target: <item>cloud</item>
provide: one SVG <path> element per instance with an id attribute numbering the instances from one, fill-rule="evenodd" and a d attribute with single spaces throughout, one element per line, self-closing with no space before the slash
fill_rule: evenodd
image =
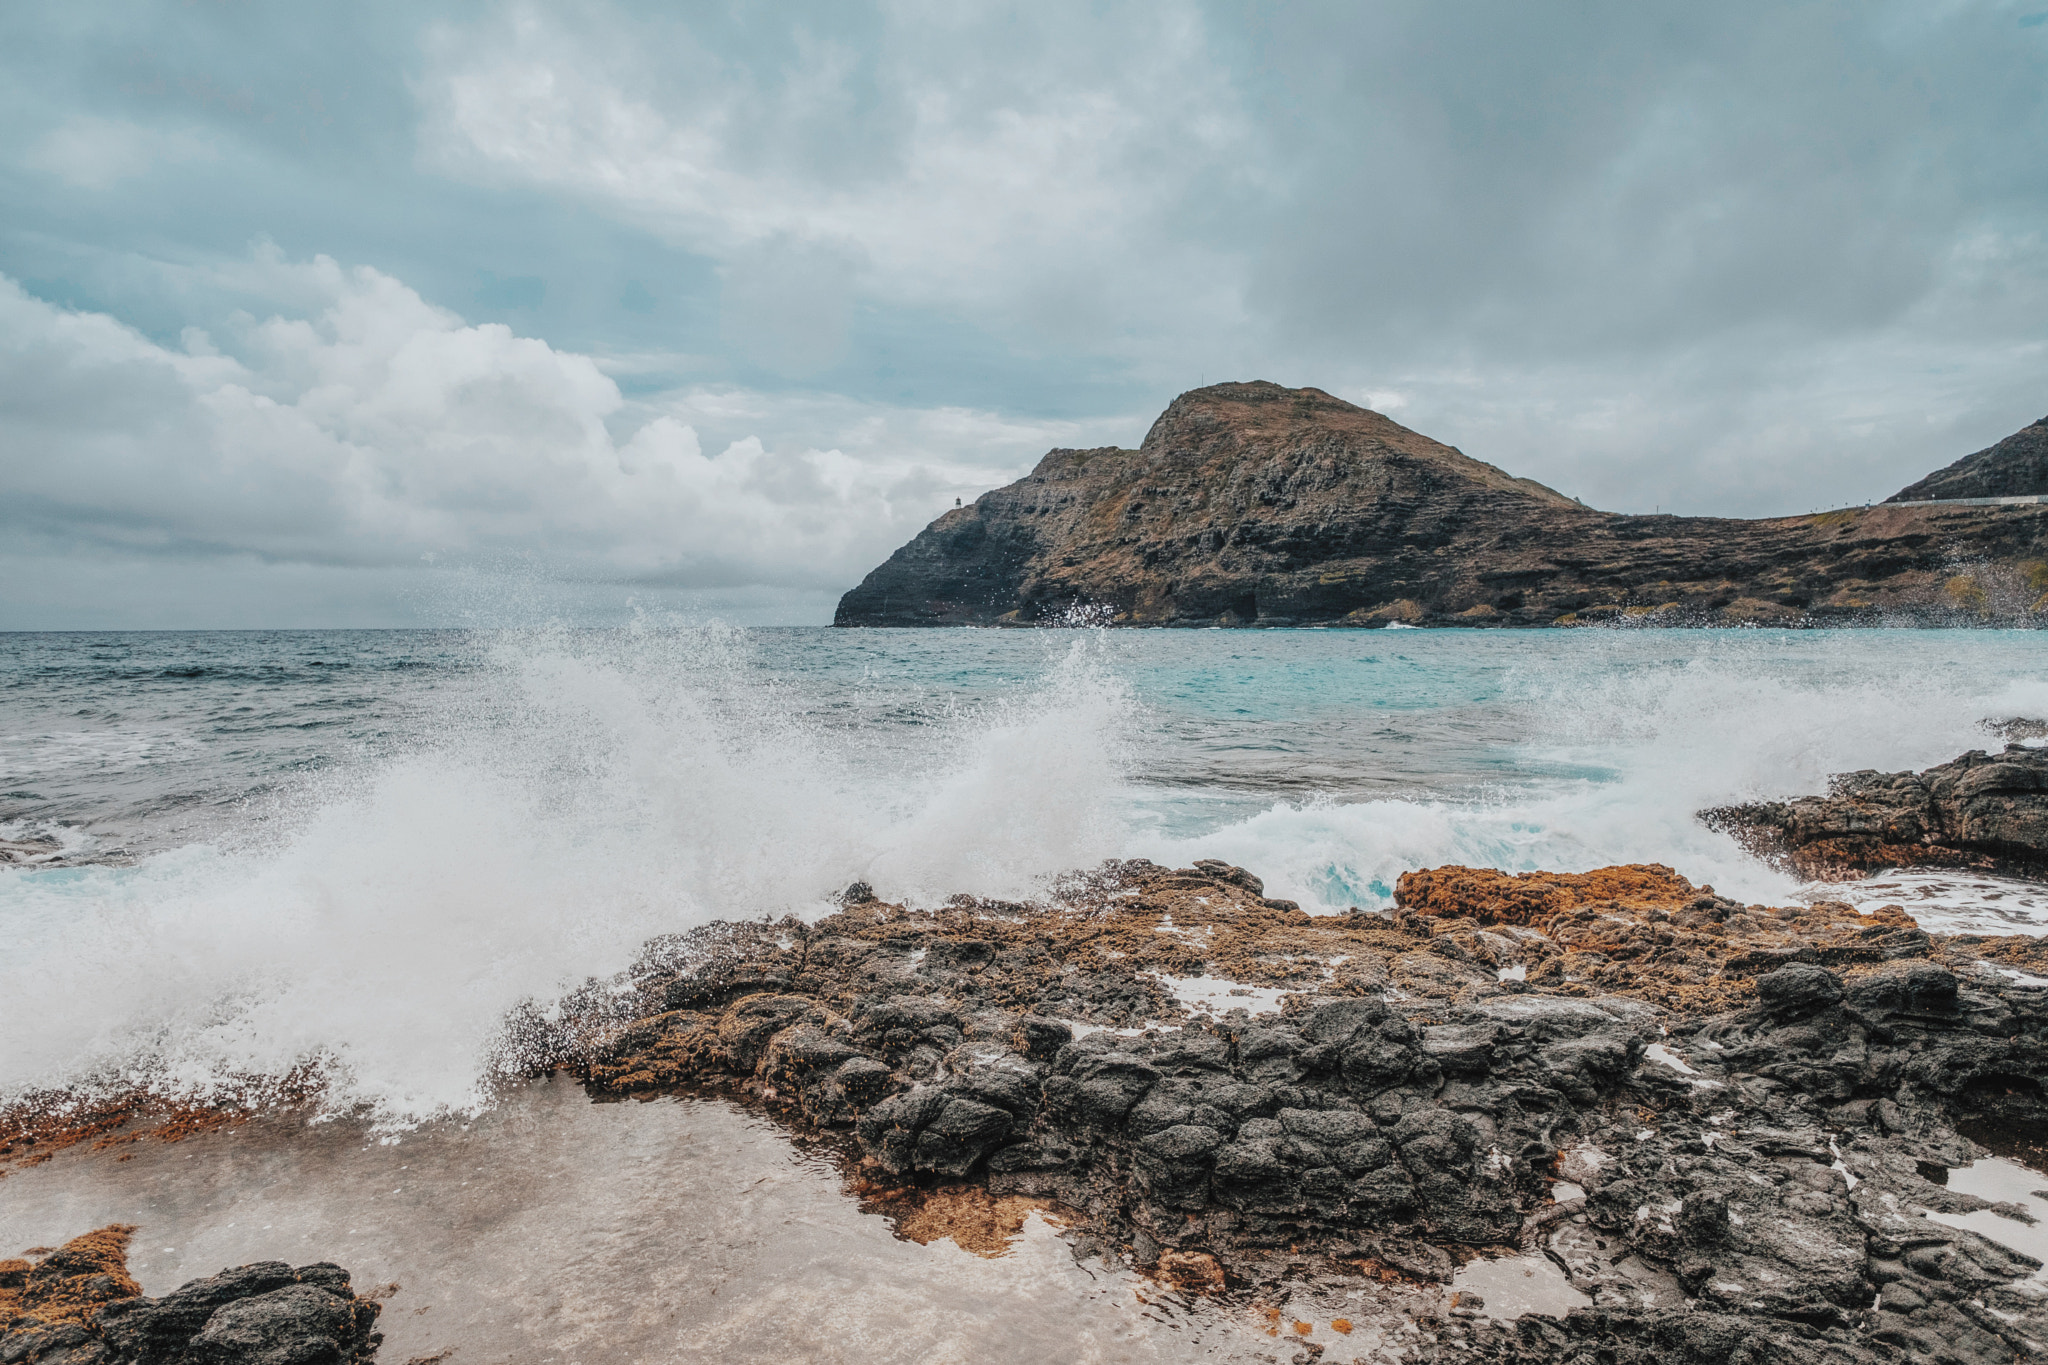
<path id="1" fill-rule="evenodd" d="M 107 20 L 87 7 L 24 8 L 3 22 L 0 272 L 22 283 L 0 303 L 0 521 L 16 559 L 33 545 L 51 565 L 127 562 L 137 602 L 178 565 L 277 565 L 277 620 L 324 619 L 350 573 L 380 594 L 421 563 L 529 562 L 564 581 L 631 585 L 792 584 L 828 599 L 953 500 L 1015 476 L 1050 445 L 1132 444 L 1172 395 L 1199 382 L 1258 376 L 1364 398 L 1420 430 L 1605 507 L 1762 516 L 1879 496 L 2040 416 L 2048 330 L 2048 30 L 2005 0 L 1692 6 L 1374 3 L 944 4 L 905 0 L 678 7 L 623 1 L 367 4 L 338 19 L 205 6 Z"/>
<path id="2" fill-rule="evenodd" d="M 908 413 L 827 398 L 802 405 L 803 421 L 791 422 L 784 404 L 739 390 L 681 390 L 628 401 L 597 361 L 493 324 L 471 325 L 381 272 L 321 258 L 297 264 L 267 253 L 239 267 L 314 303 L 303 316 L 238 317 L 216 336 L 188 330 L 180 349 L 163 346 L 104 314 L 62 310 L 0 280 L 0 480 L 9 490 L 0 518 L 10 534 L 164 559 L 251 557 L 264 562 L 384 569 L 434 560 L 489 564 L 512 556 L 558 578 L 699 588 L 762 584 L 814 589 L 844 587 L 956 497 L 1008 476 L 1061 432 L 961 410 Z M 723 429 L 757 426 L 710 454 L 697 435 L 703 420 Z M 846 448 L 819 448 L 785 432 L 844 429 Z M 994 463 L 976 468 L 949 453 L 964 448 Z"/>
<path id="3" fill-rule="evenodd" d="M 216 157 L 219 153 L 208 139 L 193 133 L 92 116 L 74 115 L 29 144 L 20 159 L 25 166 L 86 190 L 101 191 L 156 170 Z"/>
<path id="4" fill-rule="evenodd" d="M 851 283 L 898 306 L 976 310 L 984 324 L 1073 338 L 1143 313 L 1154 327 L 1176 316 L 1212 322 L 1233 312 L 1232 271 L 1219 270 L 1216 244 L 1173 229 L 1207 181 L 1257 184 L 1248 126 L 1195 6 L 1171 1 L 1136 13 L 1071 2 L 1021 8 L 896 4 L 876 9 L 871 32 L 826 36 L 798 20 L 791 41 L 751 60 L 745 33 L 714 49 L 693 27 L 596 6 L 571 14 L 518 7 L 499 20 L 436 29 L 417 89 L 422 100 L 421 161 L 435 172 L 479 181 L 541 186 L 598 202 L 686 247 L 725 262 L 742 312 L 788 313 L 788 295 L 807 294 L 831 317 Z M 834 323 L 790 324 L 785 348 L 802 353 Z M 774 341 L 734 325 L 743 351 Z M 761 300 L 759 281 L 789 279 L 789 290 Z"/>
<path id="5" fill-rule="evenodd" d="M 1405 1 L 1369 7 L 1308 2 L 1282 7 L 1171 4 L 1138 14 L 1100 6 L 974 7 L 882 4 L 835 28 L 813 11 L 762 30 L 587 5 L 572 14 L 523 8 L 436 31 L 420 78 L 422 163 L 442 175 L 563 195 L 725 263 L 725 345 L 770 372 L 816 374 L 832 365 L 849 308 L 918 309 L 965 319 L 1027 356 L 1073 348 L 1164 398 L 1205 378 L 1262 377 L 1406 399 L 1402 420 L 1607 504 L 1759 515 L 1867 495 L 2001 435 L 2040 403 L 2034 361 L 2048 252 L 2036 226 L 2048 208 L 2046 54 L 1999 4 L 1738 4 L 1676 13 L 1620 4 L 1558 12 L 1499 0 L 1461 9 Z"/>

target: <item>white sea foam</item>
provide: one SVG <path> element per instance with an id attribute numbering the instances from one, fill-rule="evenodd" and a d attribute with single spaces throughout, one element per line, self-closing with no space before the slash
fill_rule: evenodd
<path id="1" fill-rule="evenodd" d="M 127 1078 L 200 1094 L 241 1074 L 277 1075 L 310 1058 L 325 1062 L 339 1102 L 365 1104 L 392 1123 L 478 1107 L 505 1057 L 500 1025 L 511 1009 L 622 968 L 649 936 L 721 917 L 824 910 L 830 892 L 860 878 L 892 896 L 934 899 L 956 890 L 1011 897 L 1035 891 L 1045 874 L 1115 854 L 1124 839 L 1114 807 L 1128 693 L 1078 641 L 1021 700 L 930 726 L 920 749 L 879 756 L 856 752 L 864 737 L 803 722 L 771 689 L 745 682 L 733 635 L 700 632 L 527 639 L 500 647 L 486 687 L 447 709 L 402 757 L 310 782 L 267 845 L 233 851 L 194 845 L 131 866 L 19 872 L 0 880 L 0 920 L 10 949 L 0 964 L 0 1093 Z"/>
<path id="2" fill-rule="evenodd" d="M 1401 871 L 1452 863 L 1508 869 L 1578 871 L 1619 863 L 1660 862 L 1741 901 L 1785 903 L 1802 890 L 1798 880 L 1772 870 L 1695 818 L 1705 807 L 1822 792 L 1831 774 L 1858 769 L 1918 770 L 1973 748 L 1999 748 L 1981 726 L 1986 717 L 2048 714 L 2048 678 L 1992 678 L 1973 687 L 1967 674 L 1885 662 L 1858 636 L 1790 642 L 1821 654 L 1822 668 L 1789 669 L 1783 633 L 1675 632 L 1669 658 L 1641 662 L 1614 639 L 1584 636 L 1583 652 L 1527 664 L 1509 682 L 1529 736 L 1518 753 L 1531 772 L 1583 773 L 1473 791 L 1463 798 L 1286 801 L 1198 836 L 1143 834 L 1134 850 L 1164 863 L 1215 856 L 1257 871 L 1272 894 L 1322 913 L 1387 906 Z M 2048 903 L 2007 888 L 2001 923 L 2022 919 L 2048 927 Z M 1944 926 L 1972 919 L 1967 906 L 1943 904 Z"/>
<path id="3" fill-rule="evenodd" d="M 1495 729 L 1524 736 L 1491 785 L 1356 800 L 1293 798 L 1251 813 L 1225 782 L 1186 797 L 1240 812 L 1162 827 L 1157 810 L 1187 793 L 1134 785 L 1152 720 L 1135 698 L 1128 638 L 1090 632 L 1034 637 L 1036 681 L 998 703 L 920 714 L 916 724 L 838 724 L 817 694 L 765 680 L 740 633 L 700 630 L 527 636 L 502 642 L 479 670 L 416 705 L 409 740 L 306 780 L 256 842 L 189 846 L 127 866 L 30 869 L 1 876 L 0 1095 L 128 1075 L 197 1091 L 240 1073 L 277 1074 L 309 1058 L 325 1058 L 342 1100 L 364 1102 L 390 1123 L 480 1106 L 503 1062 L 506 1012 L 624 967 L 648 936 L 723 917 L 823 912 L 833 890 L 863 879 L 885 896 L 932 903 L 954 892 L 1023 897 L 1057 873 L 1121 854 L 1176 864 L 1217 856 L 1260 874 L 1268 890 L 1318 912 L 1387 905 L 1400 872 L 1452 862 L 1519 870 L 1660 861 L 1739 899 L 1783 902 L 1800 889 L 1694 819 L 1703 806 L 1816 791 L 1837 770 L 1920 767 L 1993 742 L 1977 726 L 1984 716 L 2048 715 L 2048 681 L 2020 642 L 1992 683 L 1909 642 L 1896 660 L 1865 637 L 1778 639 L 1719 632 L 1547 637 L 1540 648 L 1439 631 L 1402 635 L 1400 685 L 1468 686 L 1475 649 L 1525 659 L 1499 696 L 1479 696 Z M 1999 915 L 2048 921 L 2048 908 L 2006 898 Z M 1028 647 L 1005 634 L 1003 660 Z"/>

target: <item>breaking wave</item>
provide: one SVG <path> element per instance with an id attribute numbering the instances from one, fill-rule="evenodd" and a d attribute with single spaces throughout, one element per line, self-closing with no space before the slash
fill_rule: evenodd
<path id="1" fill-rule="evenodd" d="M 913 898 L 1031 895 L 1047 873 L 1113 856 L 1125 842 L 1115 803 L 1132 698 L 1082 639 L 1069 645 L 1032 689 L 1004 704 L 964 710 L 890 737 L 834 727 L 749 671 L 740 634 L 706 629 L 524 637 L 497 644 L 474 686 L 429 711 L 397 756 L 327 771 L 294 790 L 268 838 L 252 846 L 191 845 L 126 866 L 76 866 L 0 878 L 0 919 L 10 940 L 0 983 L 9 1047 L 0 1051 L 0 1097 L 49 1088 L 135 1085 L 198 1097 L 314 1062 L 328 1078 L 330 1103 L 365 1106 L 391 1124 L 479 1108 L 500 1071 L 519 1062 L 502 1029 L 509 1012 L 622 968 L 647 938 L 722 917 L 823 911 L 832 892 L 860 878 Z"/>

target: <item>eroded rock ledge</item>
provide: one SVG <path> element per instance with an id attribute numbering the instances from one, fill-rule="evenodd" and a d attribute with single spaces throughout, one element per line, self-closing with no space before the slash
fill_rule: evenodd
<path id="1" fill-rule="evenodd" d="M 1809 878 L 1850 879 L 1895 867 L 1938 866 L 2036 876 L 2048 871 L 2048 750 L 2013 742 L 1996 755 L 1978 750 L 1918 773 L 1865 770 L 1833 776 L 1827 795 L 1718 808 L 1700 813 L 1709 826 L 1728 831 L 1758 855 Z M 2008 723 L 2040 733 L 2040 722 Z"/>
<path id="2" fill-rule="evenodd" d="M 1895 908 L 1865 919 L 1845 906 L 1740 906 L 1655 865 L 1569 876 L 1445 868 L 1403 876 L 1394 913 L 1313 919 L 1220 862 L 1175 871 L 1140 862 L 1112 865 L 1051 908 L 961 899 L 934 913 L 859 898 L 819 924 L 722 925 L 653 944 L 636 980 L 644 1016 L 610 1033 L 585 1066 L 592 1087 L 617 1094 L 720 1082 L 744 1089 L 794 1127 L 839 1131 L 874 1179 L 969 1185 L 1060 1205 L 1082 1250 L 1114 1248 L 1182 1285 L 1261 1292 L 1291 1283 L 1388 1288 L 1450 1279 L 1461 1260 L 1532 1247 L 1563 1267 L 1591 1307 L 1499 1323 L 1466 1304 L 1427 1326 L 1439 1359 L 1638 1361 L 2011 1360 L 2048 1342 L 2048 1310 L 2029 1258 L 1924 1215 L 1987 1208 L 1939 1179 L 1980 1153 L 1969 1134 L 2044 1120 L 2048 956 L 2036 940 L 1934 938 Z"/>
<path id="3" fill-rule="evenodd" d="M 158 1299 L 146 1297 L 126 1269 L 126 1250 L 135 1228 L 118 1223 L 75 1238 L 53 1251 L 39 1247 L 28 1257 L 0 1260 L 0 1361 L 8 1365 L 364 1365 L 374 1359 L 381 1337 L 373 1330 L 381 1305 L 352 1291 L 349 1272 L 328 1262 L 294 1268 L 282 1262 L 260 1262 L 195 1280 Z"/>

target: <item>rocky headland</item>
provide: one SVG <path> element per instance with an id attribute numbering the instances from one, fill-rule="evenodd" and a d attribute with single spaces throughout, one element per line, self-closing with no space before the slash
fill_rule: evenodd
<path id="1" fill-rule="evenodd" d="M 1928 500 L 2036 496 L 2048 492 L 2048 418 L 2044 418 L 1992 446 L 1965 457 L 1901 490 L 1886 501 L 1895 503 Z"/>
<path id="2" fill-rule="evenodd" d="M 977 1237 L 1035 1204 L 1067 1223 L 1078 1253 L 1121 1257 L 1178 1289 L 1281 1302 L 1293 1291 L 1346 1291 L 1361 1305 L 1336 1331 L 1391 1320 L 1440 1361 L 2012 1361 L 2048 1344 L 2048 1297 L 2039 1262 L 1962 1223 L 1983 1211 L 2023 1229 L 2028 1209 L 1948 1188 L 1949 1169 L 2023 1145 L 2048 1117 L 2048 946 L 2035 939 L 1934 937 L 1899 910 L 1741 905 L 1657 865 L 1558 876 L 1446 867 L 1404 875 L 1393 912 L 1315 918 L 1264 894 L 1258 877 L 1215 861 L 1180 870 L 1127 861 L 1072 882 L 1045 906 L 960 899 L 932 912 L 881 902 L 859 887 L 824 921 L 719 925 L 652 944 L 624 999 L 609 985 L 572 1046 L 592 1090 L 615 1096 L 708 1088 L 762 1107 L 796 1133 L 838 1142 L 858 1192 L 934 1236 L 956 1215 Z M 1567 1280 L 1550 1310 L 1494 1317 L 1480 1294 L 1452 1289 L 1461 1266 L 1499 1257 Z M 1302 1337 L 1296 1361 L 1323 1350 Z"/>
<path id="3" fill-rule="evenodd" d="M 1879 505 L 1765 520 L 1611 514 L 1595 510 L 1316 389 L 1257 382 L 1213 385 L 1181 395 L 1156 421 L 1139 449 L 1052 450 L 1026 478 L 944 514 L 843 597 L 834 620 L 840 626 L 1099 624 L 1142 625 L 1577 625 L 1619 620 L 1648 624 L 1943 624 L 2048 620 L 2048 506 Z M 2039 424 L 1900 493 L 1899 499 L 1974 497 L 1984 488 L 2048 494 L 2047 425 Z"/>
<path id="4" fill-rule="evenodd" d="M 282 1262 L 260 1262 L 192 1281 L 161 1298 L 147 1298 L 127 1271 L 126 1252 L 135 1228 L 117 1223 L 75 1238 L 56 1248 L 35 1248 L 25 1257 L 0 1260 L 0 1361 L 8 1365 L 364 1365 L 374 1359 L 381 1338 L 374 1330 L 381 1304 L 352 1291 L 349 1272 L 328 1262 L 294 1268 Z"/>
<path id="5" fill-rule="evenodd" d="M 1852 879 L 1889 868 L 1935 866 L 2038 877 L 2048 874 L 2048 750 L 2012 742 L 1996 755 L 1976 750 L 1925 771 L 1889 773 L 1865 770 L 1833 776 L 1826 795 L 1717 808 L 1700 813 L 1707 825 L 1730 833 L 1757 855 L 1810 879 Z"/>

